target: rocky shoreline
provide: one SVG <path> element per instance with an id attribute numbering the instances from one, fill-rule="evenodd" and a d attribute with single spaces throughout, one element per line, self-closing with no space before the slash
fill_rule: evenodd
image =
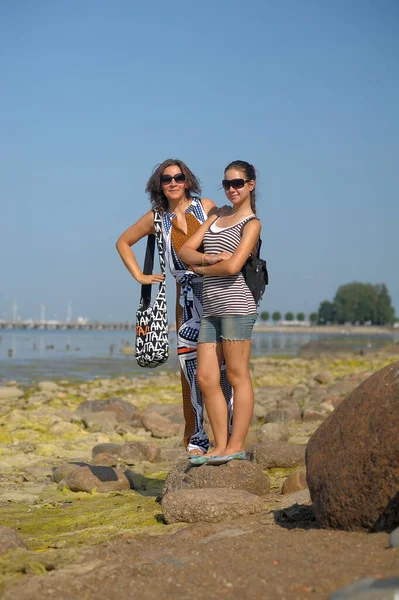
<path id="1" fill-rule="evenodd" d="M 182 441 L 183 422 L 178 372 L 161 371 L 150 377 L 97 378 L 86 383 L 43 381 L 29 387 L 10 382 L 0 388 L 0 509 L 0 589 L 4 598 L 96 598 L 129 597 L 129 582 L 143 598 L 157 598 L 162 590 L 152 581 L 153 571 L 162 569 L 164 583 L 172 597 L 185 598 L 190 595 L 193 564 L 201 558 L 206 575 L 201 571 L 201 590 L 194 597 L 254 598 L 326 598 L 335 588 L 352 583 L 356 577 L 391 577 L 399 566 L 396 548 L 387 549 L 388 534 L 329 532 L 318 528 L 306 483 L 305 452 L 308 440 L 354 389 L 376 372 L 397 360 L 395 354 L 384 351 L 364 354 L 323 354 L 293 358 L 255 358 L 250 362 L 255 391 L 255 413 L 246 444 L 248 461 L 215 467 L 188 468 Z M 268 558 L 256 580 L 246 580 L 240 569 L 243 553 L 259 552 L 260 547 Z M 218 570 L 207 569 L 206 557 L 236 546 L 239 540 L 242 545 L 238 557 L 230 552 L 225 584 Z M 308 543 L 314 577 L 304 576 L 304 557 L 292 553 Z M 347 562 L 346 570 L 328 563 L 337 550 Z M 134 557 L 141 567 L 130 572 L 125 561 Z M 278 566 L 288 561 L 287 571 L 277 576 Z M 317 555 L 325 570 L 315 567 Z M 106 573 L 114 587 L 103 582 Z M 122 550 L 124 569 L 119 570 Z M 181 554 L 184 548 L 188 559 L 184 561 Z M 213 576 L 214 590 L 209 587 Z"/>

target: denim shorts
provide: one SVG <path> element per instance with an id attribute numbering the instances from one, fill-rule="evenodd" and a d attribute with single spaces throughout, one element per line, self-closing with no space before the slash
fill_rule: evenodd
<path id="1" fill-rule="evenodd" d="M 212 316 L 202 317 L 198 340 L 198 343 L 208 343 L 221 342 L 221 340 L 240 341 L 251 340 L 252 336 L 252 331 L 258 314 L 252 314 L 248 315 L 238 315 Z"/>

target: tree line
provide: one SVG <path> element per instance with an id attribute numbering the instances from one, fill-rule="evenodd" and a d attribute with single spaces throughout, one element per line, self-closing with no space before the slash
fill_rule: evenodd
<path id="1" fill-rule="evenodd" d="M 339 287 L 332 301 L 325 300 L 321 303 L 317 312 L 312 312 L 309 316 L 309 321 L 313 324 L 325 325 L 334 324 L 356 323 L 361 324 L 386 325 L 395 322 L 395 312 L 386 284 L 379 284 L 375 285 L 353 282 Z M 267 310 L 260 313 L 261 321 L 267 321 L 271 319 L 276 323 L 282 320 L 283 316 L 278 310 L 270 314 Z M 296 320 L 293 312 L 289 311 L 284 314 L 284 320 L 289 322 Z M 297 312 L 296 321 L 303 322 L 306 318 L 304 312 Z"/>
<path id="2" fill-rule="evenodd" d="M 395 311 L 392 305 L 390 296 L 386 284 L 369 284 L 354 282 L 339 287 L 333 300 L 331 301 L 325 300 L 320 304 L 318 312 L 318 323 L 323 324 L 335 323 L 339 324 L 350 323 L 381 325 L 392 324 L 395 320 Z"/>

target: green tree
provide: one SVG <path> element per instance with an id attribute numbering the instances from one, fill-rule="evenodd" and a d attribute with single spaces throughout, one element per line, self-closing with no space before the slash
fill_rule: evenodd
<path id="1" fill-rule="evenodd" d="M 318 313 L 314 312 L 313 312 L 309 315 L 309 319 L 312 324 L 317 323 L 318 321 Z"/>
<path id="2" fill-rule="evenodd" d="M 348 322 L 353 323 L 359 323 L 363 324 L 369 321 L 375 324 L 377 315 L 377 304 L 378 296 L 376 288 L 373 285 L 357 282 L 343 285 L 338 288 L 334 299 L 334 303 L 336 307 L 336 321 L 341 324 Z"/>
<path id="3" fill-rule="evenodd" d="M 290 311 L 285 314 L 285 320 L 288 321 L 293 321 L 294 319 L 294 314 Z"/>
<path id="4" fill-rule="evenodd" d="M 369 322 L 378 325 L 391 324 L 396 316 L 386 284 L 371 285 L 367 283 L 353 282 L 339 287 L 334 298 L 333 302 L 325 301 L 320 304 L 318 315 L 318 321 L 320 324 L 331 323 L 336 323 L 343 324 L 348 322 L 364 324 Z"/>
<path id="5" fill-rule="evenodd" d="M 394 309 L 391 304 L 391 298 L 388 291 L 387 286 L 384 284 L 374 286 L 377 294 L 376 313 L 375 324 L 380 325 L 390 324 L 395 322 L 395 313 Z"/>
<path id="6" fill-rule="evenodd" d="M 302 312 L 298 312 L 300 313 L 297 313 L 296 317 L 299 322 L 303 322 L 305 319 L 305 314 Z"/>
<path id="7" fill-rule="evenodd" d="M 272 315 L 272 319 L 275 323 L 281 320 L 281 313 L 278 311 L 274 311 Z"/>
<path id="8" fill-rule="evenodd" d="M 263 313 L 262 311 L 260 316 L 262 321 L 267 321 L 265 322 L 269 321 L 270 317 L 270 316 L 269 312 L 265 311 Z"/>
<path id="9" fill-rule="evenodd" d="M 336 309 L 335 304 L 329 301 L 325 300 L 320 305 L 318 312 L 318 324 L 330 324 L 336 322 Z"/>

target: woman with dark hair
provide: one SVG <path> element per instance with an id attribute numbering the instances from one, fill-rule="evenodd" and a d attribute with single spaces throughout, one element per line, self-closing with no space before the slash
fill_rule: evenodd
<path id="1" fill-rule="evenodd" d="M 181 377 L 185 425 L 184 442 L 189 454 L 203 455 L 209 447 L 209 440 L 203 426 L 203 399 L 196 379 L 197 363 L 197 341 L 202 311 L 202 276 L 188 269 L 178 256 L 178 252 L 185 241 L 198 230 L 211 214 L 218 214 L 215 205 L 210 199 L 200 198 L 201 188 L 198 180 L 189 168 L 180 160 L 168 159 L 155 168 L 146 186 L 153 209 L 144 214 L 138 221 L 124 232 L 118 240 L 116 246 L 121 258 L 131 275 L 141 284 L 158 284 L 164 276 L 160 274 L 144 275 L 138 264 L 131 247 L 141 239 L 154 232 L 154 209 L 161 215 L 166 258 L 169 268 L 177 283 L 176 322 L 178 353 Z M 231 416 L 232 404 L 232 392 L 223 366 L 219 374 L 228 412 Z M 229 256 L 223 253 L 212 256 L 207 264 L 215 264 Z"/>
<path id="2" fill-rule="evenodd" d="M 241 270 L 247 259 L 256 247 L 260 234 L 261 226 L 256 214 L 255 198 L 256 174 L 254 167 L 245 161 L 234 161 L 226 167 L 222 184 L 231 206 L 230 211 L 219 216 L 214 214 L 188 239 L 180 250 L 179 257 L 192 267 L 193 271 L 204 276 L 203 293 L 203 313 L 198 340 L 198 380 L 215 438 L 215 448 L 203 456 L 190 457 L 190 462 L 195 465 L 207 464 L 222 464 L 235 459 L 245 459 L 244 443 L 253 413 L 254 397 L 249 368 L 252 332 L 257 316 L 257 306 L 251 291 L 247 285 Z M 223 356 L 225 361 L 228 378 L 232 385 L 234 394 L 234 416 L 231 433 L 229 429 L 229 419 L 221 387 L 219 373 Z M 220 262 L 212 264 L 212 257 L 221 253 L 230 257 Z"/>

